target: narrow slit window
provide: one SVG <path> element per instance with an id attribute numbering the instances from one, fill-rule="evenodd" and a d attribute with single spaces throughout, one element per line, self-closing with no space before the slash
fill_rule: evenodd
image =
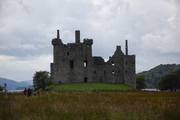
<path id="1" fill-rule="evenodd" d="M 67 56 L 69 56 L 69 52 L 67 52 Z"/>

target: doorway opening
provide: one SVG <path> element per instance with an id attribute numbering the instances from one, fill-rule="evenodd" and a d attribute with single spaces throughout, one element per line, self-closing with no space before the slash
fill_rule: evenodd
<path id="1" fill-rule="evenodd" d="M 84 83 L 87 83 L 88 78 L 86 77 L 84 77 Z"/>

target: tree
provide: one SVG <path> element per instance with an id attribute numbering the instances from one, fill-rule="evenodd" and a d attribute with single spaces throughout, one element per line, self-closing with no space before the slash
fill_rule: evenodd
<path id="1" fill-rule="evenodd" d="M 178 77 L 178 83 L 177 81 L 178 90 L 180 90 L 180 69 L 175 70 L 173 73 L 175 73 Z"/>
<path id="2" fill-rule="evenodd" d="M 4 92 L 7 92 L 7 88 L 6 90 L 7 85 L 8 84 L 4 83 L 4 86 L 1 86 L 0 84 L 0 91 L 3 91 L 4 89 Z"/>
<path id="3" fill-rule="evenodd" d="M 180 69 L 175 70 L 173 73 L 176 73 L 174 74 L 178 75 L 179 79 L 180 77 Z"/>
<path id="4" fill-rule="evenodd" d="M 33 84 L 35 85 L 33 85 L 35 89 L 43 88 L 41 89 L 44 90 L 45 90 L 46 87 L 52 84 L 52 82 L 50 78 L 49 72 L 45 71 L 38 71 L 40 72 L 36 72 L 33 77 Z"/>
<path id="5" fill-rule="evenodd" d="M 143 74 L 139 74 L 141 75 L 137 75 L 136 78 L 136 88 L 138 89 L 142 89 L 146 87 L 147 87 L 146 82 L 146 76 Z"/>
<path id="6" fill-rule="evenodd" d="M 6 89 L 7 85 L 8 84 L 4 83 L 4 89 L 5 93 L 7 90 Z"/>
<path id="7" fill-rule="evenodd" d="M 175 91 L 179 89 L 179 80 L 180 80 L 177 74 L 173 73 L 169 73 L 171 74 L 164 75 L 161 80 L 160 80 L 158 84 L 158 88 L 161 90 L 166 90 Z"/>
<path id="8" fill-rule="evenodd" d="M 3 91 L 3 88 L 0 84 L 0 91 Z"/>

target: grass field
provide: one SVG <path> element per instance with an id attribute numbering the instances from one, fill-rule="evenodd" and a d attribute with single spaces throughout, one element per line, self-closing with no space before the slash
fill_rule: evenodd
<path id="1" fill-rule="evenodd" d="M 70 84 L 54 85 L 49 87 L 39 95 L 29 97 L 25 96 L 21 93 L 0 93 L 0 120 L 180 120 L 180 92 L 154 92 L 136 91 L 126 85 L 118 84 L 94 83 L 84 83 L 82 84 Z"/>
<path id="2" fill-rule="evenodd" d="M 48 90 L 53 91 L 98 91 L 96 90 L 103 91 L 121 91 L 125 90 L 125 91 L 129 90 L 133 90 L 132 88 L 126 85 L 122 84 L 116 84 L 100 83 L 74 83 L 70 84 L 65 84 L 57 85 L 53 85 L 47 88 Z"/>
<path id="3" fill-rule="evenodd" d="M 52 91 L 50 92 L 41 92 L 41 95 L 37 96 L 31 96 L 29 97 L 25 96 L 21 93 L 0 93 L 0 120 L 180 120 L 180 92 L 56 92 Z"/>

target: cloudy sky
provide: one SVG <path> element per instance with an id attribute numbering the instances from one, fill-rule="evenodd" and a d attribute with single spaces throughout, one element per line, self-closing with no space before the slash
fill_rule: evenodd
<path id="1" fill-rule="evenodd" d="M 128 39 L 129 55 L 136 54 L 136 73 L 141 72 L 152 68 L 160 64 L 174 64 L 172 63 L 180 64 L 180 0 L 0 0 L 0 77 L 2 77 L 18 81 L 28 80 L 32 80 L 35 71 L 45 70 L 50 71 L 50 64 L 53 58 L 52 54 L 53 47 L 51 44 L 51 40 L 56 37 L 56 32 L 58 28 L 60 31 L 60 36 L 64 44 L 74 42 L 74 30 L 81 30 L 81 42 L 85 38 L 91 38 L 94 40 L 93 49 L 93 56 L 101 56 L 106 60 L 113 55 L 117 45 L 121 45 L 122 51 L 125 52 L 125 40 Z"/>

